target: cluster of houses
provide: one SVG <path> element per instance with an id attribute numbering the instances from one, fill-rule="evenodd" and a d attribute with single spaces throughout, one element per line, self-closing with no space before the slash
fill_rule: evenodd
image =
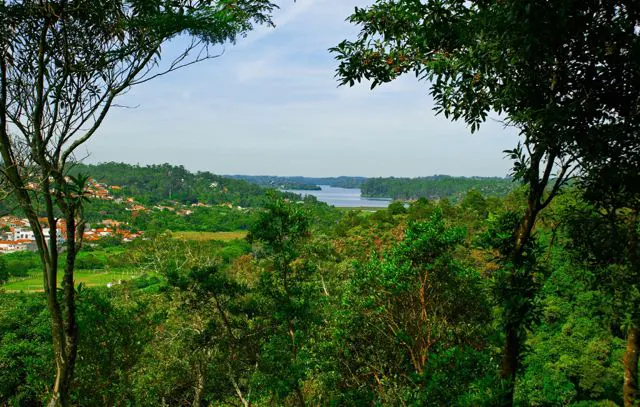
<path id="1" fill-rule="evenodd" d="M 29 224 L 28 220 L 9 215 L 0 218 L 0 253 L 5 253 L 18 251 L 37 250 L 35 236 Z M 100 183 L 93 179 L 89 179 L 86 191 L 91 198 L 112 201 L 125 205 L 125 210 L 135 213 L 148 211 L 150 210 L 130 197 L 123 197 L 120 192 L 124 189 L 119 186 Z M 83 241 L 88 242 L 94 242 L 108 236 L 114 236 L 119 238 L 124 242 L 131 241 L 142 236 L 143 232 L 131 232 L 125 223 L 109 219 L 103 221 L 96 227 L 87 226 L 83 234 Z M 190 207 L 181 205 L 175 202 L 176 206 L 156 205 L 151 209 L 161 211 L 169 211 L 181 216 L 187 216 L 193 214 L 196 208 L 211 208 L 212 205 L 198 202 L 190 205 Z M 56 235 L 61 245 L 65 242 L 67 234 L 65 220 L 59 220 L 56 225 Z M 50 235 L 50 229 L 46 218 L 41 218 L 40 223 L 46 236 Z M 36 190 L 41 187 L 35 183 L 30 183 L 27 188 Z M 217 205 L 221 207 L 234 208 L 232 204 L 227 202 Z M 218 188 L 218 183 L 211 183 L 210 188 Z M 245 209 L 237 205 L 236 209 Z"/>
<path id="2" fill-rule="evenodd" d="M 35 235 L 29 224 L 28 220 L 9 215 L 0 218 L 0 253 L 7 253 L 19 251 L 37 250 Z M 126 225 L 121 222 L 110 220 L 103 220 L 100 227 L 92 227 L 88 224 L 83 233 L 83 240 L 86 242 L 94 242 L 99 240 L 104 237 L 113 236 L 120 238 L 123 242 L 129 242 L 142 236 L 143 232 L 131 232 L 125 228 Z M 56 225 L 56 234 L 59 244 L 63 244 L 66 239 L 67 233 L 66 223 L 62 220 L 59 220 Z M 45 236 L 49 236 L 51 230 L 46 219 L 39 219 Z"/>
<path id="3" fill-rule="evenodd" d="M 90 197 L 97 199 L 111 200 L 117 203 L 124 203 L 126 206 L 125 210 L 132 212 L 145 212 L 150 210 L 130 197 L 117 197 L 112 194 L 123 190 L 122 186 L 110 185 L 100 183 L 93 179 L 90 179 L 88 184 L 87 191 Z M 190 205 L 191 209 L 187 207 L 177 208 L 178 203 L 176 201 L 176 207 L 161 205 L 156 205 L 151 209 L 162 211 L 170 211 L 182 216 L 187 216 L 193 214 L 195 208 L 203 208 L 201 207 L 211 208 L 211 205 L 199 202 Z M 227 202 L 218 205 L 222 207 L 235 208 L 232 204 Z M 218 187 L 218 183 L 214 182 L 209 186 L 214 189 Z M 236 208 L 240 210 L 245 209 L 238 205 Z M 225 186 L 222 191 L 229 192 Z"/>

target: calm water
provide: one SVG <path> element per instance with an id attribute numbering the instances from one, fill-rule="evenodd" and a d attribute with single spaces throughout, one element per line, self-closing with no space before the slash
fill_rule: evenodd
<path id="1" fill-rule="evenodd" d="M 360 189 L 353 189 L 333 187 L 324 185 L 321 185 L 322 190 L 318 191 L 296 190 L 287 190 L 287 192 L 291 192 L 302 195 L 314 195 L 318 200 L 337 207 L 376 207 L 385 208 L 391 203 L 391 199 L 381 199 L 362 198 Z"/>

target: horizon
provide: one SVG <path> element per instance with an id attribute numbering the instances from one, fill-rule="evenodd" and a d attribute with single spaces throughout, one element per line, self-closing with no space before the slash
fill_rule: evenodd
<path id="1" fill-rule="evenodd" d="M 477 134 L 471 135 L 468 126 L 434 114 L 428 84 L 409 75 L 370 91 L 368 82 L 352 87 L 339 87 L 334 75 L 338 64 L 327 49 L 358 34 L 357 27 L 345 21 L 355 8 L 372 4 L 372 0 L 299 0 L 285 5 L 274 15 L 275 29 L 261 27 L 238 40 L 237 44 L 220 47 L 222 56 L 171 74 L 161 80 L 135 87 L 117 102 L 130 108 L 113 108 L 99 132 L 79 155 L 88 155 L 88 162 L 123 160 L 129 162 L 165 162 L 184 165 L 190 169 L 218 173 L 290 174 L 334 176 L 357 173 L 370 177 L 383 176 L 415 177 L 424 174 L 446 173 L 455 176 L 503 176 L 509 172 L 512 162 L 504 159 L 503 150 L 514 148 L 518 140 L 514 128 L 504 128 L 497 114 L 492 114 Z M 177 50 L 169 44 L 166 56 Z"/>
<path id="2" fill-rule="evenodd" d="M 256 177 L 293 178 L 297 177 L 304 178 L 338 178 L 342 177 L 355 178 L 385 178 L 408 179 L 434 177 L 438 176 L 460 178 L 493 178 L 508 179 L 512 178 L 508 174 L 503 176 L 454 175 L 450 174 L 436 173 L 425 175 L 410 176 L 392 175 L 374 176 L 358 175 L 302 175 L 298 174 L 292 175 L 283 175 L 263 173 L 262 174 L 248 173 L 220 173 L 209 170 L 197 169 L 193 169 L 183 164 L 177 163 L 162 162 L 148 163 L 135 163 L 120 161 L 82 162 L 79 162 L 84 165 L 93 165 L 95 166 L 109 164 L 111 163 L 142 167 L 160 166 L 161 165 L 181 166 L 191 173 L 202 172 L 208 172 L 214 175 L 225 177 L 237 177 L 241 176 Z"/>

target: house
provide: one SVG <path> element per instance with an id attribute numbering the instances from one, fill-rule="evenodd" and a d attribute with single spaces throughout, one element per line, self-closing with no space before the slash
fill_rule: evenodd
<path id="1" fill-rule="evenodd" d="M 23 251 L 28 250 L 29 246 L 32 242 L 31 240 L 21 239 L 17 240 L 0 240 L 0 252 L 7 253 L 19 251 Z"/>
<path id="2" fill-rule="evenodd" d="M 108 228 L 97 228 L 96 230 L 95 228 L 95 232 L 99 237 L 110 236 L 113 232 L 113 230 Z"/>
<path id="3" fill-rule="evenodd" d="M 100 239 L 100 236 L 93 231 L 90 230 L 83 233 L 83 240 L 89 242 L 91 242 L 96 241 Z"/>
<path id="4" fill-rule="evenodd" d="M 102 221 L 102 224 L 108 227 L 110 226 L 112 227 L 116 227 L 120 226 L 123 222 L 118 221 L 110 219 L 107 219 Z"/>
<path id="5" fill-rule="evenodd" d="M 17 251 L 18 247 L 18 246 L 17 242 L 10 240 L 0 240 L 0 252 L 10 252 Z"/>
<path id="6" fill-rule="evenodd" d="M 29 223 L 27 219 L 21 219 L 17 217 L 11 215 L 7 215 L 7 216 L 0 217 L 0 228 L 3 227 L 28 227 Z"/>
<path id="7" fill-rule="evenodd" d="M 157 205 L 152 208 L 158 210 L 162 211 L 166 211 L 165 210 L 173 212 L 174 210 L 175 212 L 175 208 L 168 206 Z"/>
<path id="8" fill-rule="evenodd" d="M 11 229 L 12 240 L 17 241 L 15 240 L 20 240 L 35 241 L 35 237 L 34 233 L 31 229 L 23 228 L 14 228 L 16 227 L 12 228 Z"/>

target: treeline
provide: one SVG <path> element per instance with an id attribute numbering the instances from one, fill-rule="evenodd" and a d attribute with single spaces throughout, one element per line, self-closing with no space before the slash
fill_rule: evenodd
<path id="1" fill-rule="evenodd" d="M 506 314 L 523 306 L 532 307 L 526 330 L 527 346 L 516 380 L 514 405 L 620 406 L 622 402 L 624 331 L 628 312 L 622 299 L 634 291 L 625 278 L 629 266 L 626 254 L 616 250 L 631 231 L 628 214 L 620 213 L 615 223 L 582 200 L 580 192 L 568 190 L 547 208 L 528 253 L 535 275 L 530 297 L 514 303 L 504 302 L 506 269 L 499 254 L 513 239 L 513 225 L 523 208 L 522 189 L 497 200 L 472 191 L 457 203 L 419 199 L 406 207 L 399 202 L 377 212 L 337 211 L 331 227 L 317 228 L 325 214 L 311 212 L 309 207 L 273 197 L 258 214 L 246 242 L 192 242 L 176 240 L 165 234 L 126 247 L 120 261 L 146 271 L 148 275 L 112 288 L 78 289 L 79 356 L 70 397 L 76 405 L 286 405 L 297 406 L 313 404 L 346 405 L 501 406 L 509 382 L 498 373 Z M 40 293 L 0 295 L 0 404 L 35 405 L 45 399 L 54 370 L 48 320 Z M 12 270 L 22 260 L 35 268 L 34 255 L 21 255 L 6 259 Z M 102 252 L 88 252 L 81 260 L 98 264 Z"/>
<path id="2" fill-rule="evenodd" d="M 360 188 L 362 184 L 366 181 L 366 177 L 353 177 L 349 176 L 331 177 L 322 177 L 318 178 L 314 177 L 290 176 L 292 177 L 273 176 L 235 175 L 234 175 L 229 175 L 230 178 L 243 180 L 265 187 L 288 189 L 313 190 L 317 190 L 320 185 L 326 185 L 334 187 L 347 188 Z"/>
<path id="3" fill-rule="evenodd" d="M 476 190 L 487 196 L 504 196 L 516 186 L 510 178 L 488 177 L 457 177 L 442 175 L 436 175 L 427 177 L 411 178 L 370 178 L 365 180 L 361 186 L 362 196 L 371 197 L 388 198 L 405 200 L 422 198 L 435 199 L 446 198 L 458 201 L 467 191 Z"/>

